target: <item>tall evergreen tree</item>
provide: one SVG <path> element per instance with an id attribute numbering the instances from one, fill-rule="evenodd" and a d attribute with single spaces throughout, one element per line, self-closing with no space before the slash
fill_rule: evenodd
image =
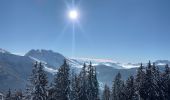
<path id="1" fill-rule="evenodd" d="M 153 77 L 153 81 L 155 88 L 156 95 L 154 96 L 159 100 L 163 100 L 165 96 L 164 95 L 163 87 L 161 86 L 163 86 L 162 83 L 162 78 L 160 74 L 159 68 L 154 64 L 156 63 L 153 63 L 152 67 L 151 71 L 152 70 Z"/>
<path id="2" fill-rule="evenodd" d="M 48 84 L 46 72 L 43 70 L 43 66 L 40 62 L 38 65 L 37 61 L 33 68 L 32 73 L 30 80 L 30 85 L 28 90 L 27 88 L 27 91 L 31 91 L 26 93 L 31 93 L 26 95 L 31 97 L 26 97 L 27 100 L 47 100 L 47 82 Z"/>
<path id="3" fill-rule="evenodd" d="M 146 100 L 146 99 L 151 100 L 160 100 L 159 97 L 160 97 L 158 92 L 157 89 L 158 91 L 158 86 L 157 82 L 154 77 L 153 68 L 153 67 L 149 61 L 147 68 L 146 69 L 146 74 L 144 82 L 144 89 L 143 94 L 145 94 L 141 97 Z"/>
<path id="4" fill-rule="evenodd" d="M 71 88 L 70 92 L 71 90 L 70 96 L 70 100 L 79 100 L 80 96 L 80 78 L 74 73 L 73 72 L 71 79 Z"/>
<path id="5" fill-rule="evenodd" d="M 99 94 L 98 86 L 99 88 L 98 83 L 96 69 L 94 66 L 93 67 L 91 61 L 90 64 L 88 67 L 88 74 L 87 78 L 88 76 L 87 80 L 88 84 L 87 82 L 88 86 L 87 88 L 89 89 L 87 91 L 88 95 L 87 93 L 88 97 L 87 95 L 88 99 L 89 100 L 98 100 L 99 98 L 98 94 Z"/>
<path id="6" fill-rule="evenodd" d="M 145 92 L 145 89 L 144 82 L 146 74 L 145 75 L 144 66 L 143 67 L 142 62 L 140 66 L 137 70 L 137 73 L 135 81 L 135 89 L 137 93 L 139 100 L 141 96 L 142 97 L 143 97 Z"/>
<path id="7" fill-rule="evenodd" d="M 124 98 L 124 92 L 123 94 L 124 88 L 124 83 L 122 79 L 121 80 L 121 75 L 119 72 L 115 77 L 114 82 L 113 80 L 112 93 L 112 100 L 123 100 Z"/>
<path id="8" fill-rule="evenodd" d="M 146 74 L 144 82 L 144 86 L 145 86 L 143 93 L 144 91 L 144 95 L 142 97 L 144 100 L 149 99 L 149 100 L 153 100 L 155 98 L 154 95 L 154 87 L 155 87 L 152 78 L 153 80 L 153 76 L 151 68 L 152 70 L 152 66 L 150 62 L 149 62 L 147 67 L 146 70 Z"/>
<path id="9" fill-rule="evenodd" d="M 145 89 L 144 82 L 146 75 L 144 69 L 144 65 L 143 67 L 142 62 L 140 66 L 137 70 L 137 73 L 135 81 L 135 89 L 137 93 L 139 99 L 141 98 L 139 97 L 144 97 L 145 95 Z"/>
<path id="10" fill-rule="evenodd" d="M 170 69 L 167 63 L 165 66 L 165 70 L 162 76 L 162 86 L 165 98 L 165 100 L 170 100 Z"/>
<path id="11" fill-rule="evenodd" d="M 135 100 L 136 99 L 135 95 L 136 97 L 135 93 L 135 89 L 134 78 L 133 76 L 130 76 L 127 80 L 126 82 L 125 91 L 124 90 L 125 94 L 126 100 Z"/>
<path id="12" fill-rule="evenodd" d="M 110 88 L 105 84 L 104 90 L 102 96 L 102 100 L 111 100 L 111 96 L 109 95 L 111 95 Z"/>
<path id="13" fill-rule="evenodd" d="M 88 87 L 88 78 L 87 74 L 88 76 L 87 71 L 87 67 L 85 63 L 84 63 L 83 67 L 78 77 L 79 80 L 77 80 L 79 91 L 78 98 L 81 100 L 88 100 L 88 93 L 87 95 Z"/>
<path id="14" fill-rule="evenodd" d="M 53 86 L 54 84 L 53 88 L 54 92 L 53 94 L 54 100 L 69 100 L 70 96 L 69 98 L 70 90 L 70 86 L 69 71 L 70 69 L 68 64 L 67 64 L 66 60 L 64 60 L 64 64 L 59 68 L 57 74 L 55 76 Z"/>
<path id="15" fill-rule="evenodd" d="M 28 84 L 27 82 L 26 86 L 25 99 L 28 100 L 32 99 L 31 98 L 34 86 L 36 83 L 36 76 L 37 72 L 38 62 L 35 62 L 34 66 L 33 64 L 32 72 L 28 80 Z"/>
<path id="16" fill-rule="evenodd" d="M 93 66 L 94 70 L 94 80 L 93 78 L 94 86 L 94 95 L 95 93 L 94 97 L 95 99 L 93 100 L 99 100 L 100 99 L 99 96 L 99 84 L 97 78 L 97 72 L 96 67 Z"/>

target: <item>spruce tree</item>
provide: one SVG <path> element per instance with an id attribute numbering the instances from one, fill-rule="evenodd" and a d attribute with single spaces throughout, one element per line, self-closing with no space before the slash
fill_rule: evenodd
<path id="1" fill-rule="evenodd" d="M 84 63 L 83 67 L 78 77 L 78 78 L 77 82 L 79 90 L 78 97 L 80 100 L 88 100 L 88 92 L 87 94 L 88 88 L 88 80 L 87 67 L 85 63 Z"/>
<path id="2" fill-rule="evenodd" d="M 165 96 L 164 95 L 163 87 L 161 86 L 163 86 L 162 82 L 162 78 L 160 74 L 159 68 L 154 64 L 156 63 L 153 63 L 152 67 L 151 71 L 152 70 L 153 77 L 153 81 L 155 88 L 154 89 L 156 93 L 155 96 L 158 100 L 163 100 Z"/>
<path id="3" fill-rule="evenodd" d="M 165 66 L 165 71 L 163 72 L 162 79 L 162 86 L 164 94 L 165 100 L 170 100 L 170 69 L 167 63 Z"/>
<path id="4" fill-rule="evenodd" d="M 135 95 L 136 97 L 135 93 L 135 89 L 134 78 L 133 76 L 130 76 L 127 80 L 126 82 L 125 91 L 124 90 L 125 94 L 126 100 L 135 100 L 136 99 Z"/>
<path id="5" fill-rule="evenodd" d="M 114 82 L 113 80 L 112 93 L 112 100 L 123 100 L 124 96 L 124 92 L 123 94 L 124 88 L 124 83 L 122 79 L 121 80 L 121 76 L 120 71 L 115 77 Z"/>
<path id="6" fill-rule="evenodd" d="M 154 77 L 153 67 L 149 61 L 147 68 L 146 69 L 146 74 L 144 82 L 144 92 L 143 90 L 144 94 L 143 92 L 144 95 L 141 97 L 146 100 L 146 99 L 151 100 L 161 100 L 159 98 L 159 94 L 157 90 L 158 89 L 158 85 L 157 82 Z"/>
<path id="7" fill-rule="evenodd" d="M 88 97 L 87 95 L 88 99 L 89 100 L 98 100 L 99 99 L 98 92 L 99 94 L 98 86 L 99 88 L 98 83 L 96 69 L 94 66 L 93 67 L 91 61 L 90 64 L 88 67 L 88 70 L 87 83 L 88 81 L 87 85 L 88 83 L 87 89 L 88 87 L 87 93 Z"/>
<path id="8" fill-rule="evenodd" d="M 25 94 L 28 96 L 26 96 L 26 100 L 31 100 L 29 99 L 34 100 L 47 100 L 47 82 L 48 84 L 46 72 L 43 70 L 43 66 L 40 62 L 38 65 L 37 61 L 33 68 L 32 73 L 32 74 L 29 80 L 30 80 L 30 84 L 28 88 L 27 89 L 27 93 L 29 94 Z"/>
<path id="9" fill-rule="evenodd" d="M 70 93 L 71 91 L 70 96 L 70 100 L 79 100 L 80 96 L 79 93 L 80 95 L 80 79 L 79 81 L 80 78 L 74 73 L 73 73 L 71 78 L 71 82 L 70 85 L 71 83 L 71 88 Z"/>
<path id="10" fill-rule="evenodd" d="M 36 76 L 37 72 L 38 62 L 35 62 L 34 66 L 33 64 L 32 72 L 28 80 L 28 83 L 26 85 L 25 98 L 26 100 L 30 100 L 31 98 L 31 97 L 33 90 L 34 86 L 36 83 L 35 79 L 36 81 Z"/>
<path id="11" fill-rule="evenodd" d="M 142 98 L 146 100 L 146 99 L 153 100 L 154 98 L 154 84 L 152 79 L 153 79 L 152 69 L 151 71 L 152 66 L 150 62 L 149 62 L 147 67 L 146 70 L 146 74 L 144 82 L 144 92 L 143 90 L 144 94 L 142 97 Z"/>
<path id="12" fill-rule="evenodd" d="M 69 100 L 70 96 L 69 98 L 70 90 L 70 86 L 69 71 L 70 69 L 68 64 L 67 64 L 66 60 L 64 60 L 64 64 L 59 68 L 57 74 L 55 76 L 53 86 L 54 93 L 53 94 L 54 100 Z"/>
<path id="13" fill-rule="evenodd" d="M 140 98 L 145 96 L 145 89 L 144 82 L 146 75 L 144 69 L 144 65 L 143 67 L 142 62 L 140 66 L 137 70 L 137 73 L 135 81 L 135 89 L 137 92 L 138 97 L 140 100 Z"/>

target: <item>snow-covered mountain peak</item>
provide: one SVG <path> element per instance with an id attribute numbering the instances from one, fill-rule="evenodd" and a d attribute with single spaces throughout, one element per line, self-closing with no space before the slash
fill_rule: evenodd
<path id="1" fill-rule="evenodd" d="M 55 52 L 51 51 L 53 50 L 48 50 L 40 49 L 42 50 L 39 49 L 35 50 L 34 49 L 30 50 L 27 54 L 26 52 L 25 56 L 28 56 L 35 59 L 39 60 L 39 61 L 48 63 L 48 65 L 54 68 L 58 67 L 63 64 L 63 62 L 65 58 L 62 54 Z"/>
<path id="2" fill-rule="evenodd" d="M 9 54 L 11 53 L 1 48 L 0 49 L 0 53 L 5 53 Z"/>
<path id="3" fill-rule="evenodd" d="M 55 52 L 54 52 L 51 50 L 39 49 L 33 49 L 31 50 L 24 55 L 26 55 L 36 53 L 37 54 L 38 53 L 42 54 L 46 53 L 51 54 L 55 53 L 56 54 L 60 54 Z"/>

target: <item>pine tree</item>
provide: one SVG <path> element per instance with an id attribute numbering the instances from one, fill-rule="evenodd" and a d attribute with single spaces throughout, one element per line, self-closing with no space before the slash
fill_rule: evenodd
<path id="1" fill-rule="evenodd" d="M 88 74 L 87 78 L 88 76 L 87 80 L 88 84 L 87 82 L 88 86 L 87 87 L 88 89 L 87 90 L 88 100 L 98 100 L 99 99 L 98 92 L 99 92 L 98 87 L 99 87 L 98 84 L 97 76 L 96 69 L 94 66 L 93 67 L 91 61 L 90 64 L 88 67 Z"/>
<path id="2" fill-rule="evenodd" d="M 155 97 L 159 100 L 163 100 L 164 98 L 164 93 L 162 85 L 163 87 L 162 82 L 162 80 L 159 69 L 155 64 L 156 63 L 153 63 L 152 67 L 151 71 L 152 70 L 153 77 L 153 81 L 155 88 L 154 86 L 155 93 L 156 91 Z"/>
<path id="3" fill-rule="evenodd" d="M 145 85 L 144 92 L 144 96 L 141 98 L 152 100 L 155 98 L 154 95 L 154 87 L 155 87 L 152 78 L 153 80 L 153 76 L 151 68 L 152 68 L 151 64 L 149 61 L 148 66 L 146 69 L 146 76 L 144 82 L 144 87 Z"/>
<path id="4" fill-rule="evenodd" d="M 33 90 L 34 86 L 36 82 L 35 79 L 36 81 L 36 76 L 38 64 L 38 62 L 35 62 L 34 66 L 33 64 L 32 72 L 28 80 L 28 83 L 26 85 L 25 98 L 26 100 L 30 100 L 31 98 L 31 97 Z"/>
<path id="5" fill-rule="evenodd" d="M 38 65 L 37 61 L 33 68 L 32 73 L 32 74 L 29 80 L 30 80 L 30 84 L 28 88 L 27 89 L 27 93 L 29 93 L 25 95 L 27 95 L 26 98 L 28 100 L 47 100 L 47 82 L 48 84 L 46 72 L 43 70 L 43 66 L 40 62 Z"/>
<path id="6" fill-rule="evenodd" d="M 164 94 L 165 100 L 170 100 L 170 69 L 167 63 L 165 66 L 165 70 L 162 76 L 162 87 Z"/>
<path id="7" fill-rule="evenodd" d="M 80 90 L 80 79 L 79 81 L 80 77 L 79 79 L 78 76 L 74 73 L 72 73 L 71 84 L 70 82 L 71 86 L 71 91 L 70 89 L 71 93 L 70 96 L 70 100 L 79 100 L 80 96 L 79 98 Z"/>
<path id="8" fill-rule="evenodd" d="M 112 93 L 112 100 L 123 100 L 124 98 L 124 92 L 123 94 L 124 88 L 124 83 L 122 79 L 121 80 L 121 75 L 119 72 L 115 77 L 114 82 L 113 80 Z"/>
<path id="9" fill-rule="evenodd" d="M 103 90 L 102 100 L 111 100 L 110 94 L 111 94 L 109 87 L 105 84 L 104 91 Z"/>
<path id="10" fill-rule="evenodd" d="M 144 97 L 145 95 L 145 89 L 144 82 L 146 75 L 144 69 L 144 65 L 143 67 L 142 62 L 140 66 L 137 70 L 137 73 L 135 81 L 135 89 L 139 99 L 141 98 L 139 97 Z"/>
<path id="11" fill-rule="evenodd" d="M 93 78 L 94 86 L 94 100 L 99 100 L 99 84 L 97 78 L 97 74 L 96 67 L 93 66 L 94 70 L 94 80 Z"/>
<path id="12" fill-rule="evenodd" d="M 125 89 L 125 94 L 126 100 L 135 100 L 136 99 L 135 95 L 136 97 L 135 93 L 135 89 L 134 78 L 135 77 L 131 76 L 127 79 Z"/>
<path id="13" fill-rule="evenodd" d="M 146 75 L 144 81 L 144 92 L 143 90 L 144 94 L 143 92 L 144 95 L 142 97 L 143 99 L 154 100 L 159 100 L 160 98 L 158 97 L 160 97 L 158 92 L 157 89 L 158 91 L 158 86 L 157 82 L 154 77 L 153 67 L 149 61 L 147 68 L 146 69 Z"/>
<path id="14" fill-rule="evenodd" d="M 78 99 L 83 100 L 88 100 L 88 93 L 87 95 L 88 87 L 88 80 L 87 71 L 87 67 L 85 63 L 84 63 L 83 67 L 78 77 L 77 83 L 78 85 L 79 91 L 78 95 Z"/>
<path id="15" fill-rule="evenodd" d="M 67 64 L 66 60 L 64 60 L 64 64 L 59 68 L 57 74 L 55 76 L 53 86 L 54 84 L 53 89 L 54 91 L 53 96 L 54 98 L 52 99 L 57 100 L 69 100 L 70 96 L 69 98 L 70 90 L 70 86 L 69 71 L 70 69 L 68 64 Z"/>

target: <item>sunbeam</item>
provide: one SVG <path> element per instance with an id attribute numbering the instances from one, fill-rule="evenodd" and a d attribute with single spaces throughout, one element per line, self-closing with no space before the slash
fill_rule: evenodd
<path id="1" fill-rule="evenodd" d="M 67 11 L 68 15 L 67 15 L 70 20 L 72 29 L 71 36 L 72 34 L 71 39 L 72 37 L 71 41 L 72 40 L 71 44 L 71 48 L 72 52 L 70 53 L 72 53 L 72 57 L 75 57 L 76 53 L 75 55 L 76 47 L 76 28 L 80 28 L 80 29 L 84 34 L 83 28 L 80 26 L 78 25 L 80 25 L 79 22 L 80 24 L 79 20 L 80 14 L 78 8 L 78 7 L 80 4 L 80 2 L 81 0 L 80 1 L 76 3 L 75 0 L 69 0 L 71 1 L 65 0 L 64 1 L 67 7 Z M 84 35 L 83 35 L 83 36 L 87 37 Z M 75 27 L 78 26 L 79 26 L 79 27 Z"/>
<path id="2" fill-rule="evenodd" d="M 75 23 L 72 23 L 72 57 L 75 57 L 75 45 L 76 47 L 75 43 L 76 45 L 75 38 L 76 38 L 75 35 Z"/>
<path id="3" fill-rule="evenodd" d="M 85 39 L 86 43 L 88 43 L 89 47 L 93 47 L 92 46 L 90 42 L 90 40 L 93 40 L 89 37 L 91 36 L 88 36 L 87 32 L 85 30 L 82 25 L 79 21 L 75 22 L 77 23 L 78 28 L 80 31 L 81 36 Z"/>
<path id="4" fill-rule="evenodd" d="M 67 23 L 64 27 L 61 32 L 57 37 L 56 39 L 58 40 L 63 39 L 64 34 L 65 36 L 65 32 L 68 28 L 69 27 L 69 23 Z"/>
<path id="5" fill-rule="evenodd" d="M 78 19 L 78 13 L 75 5 L 75 1 L 73 0 L 72 1 L 71 7 L 72 5 L 71 9 L 69 9 L 68 15 L 72 23 L 72 57 L 75 57 L 76 41 L 76 37 L 75 26 L 76 22 Z"/>

